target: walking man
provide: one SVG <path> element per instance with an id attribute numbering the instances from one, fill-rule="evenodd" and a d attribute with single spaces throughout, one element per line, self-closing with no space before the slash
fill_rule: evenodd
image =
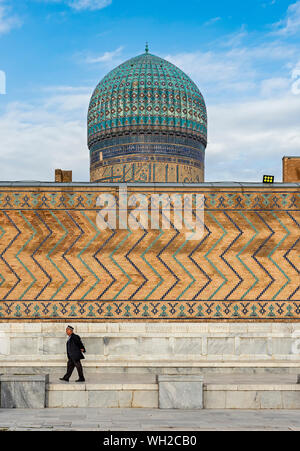
<path id="1" fill-rule="evenodd" d="M 79 379 L 75 382 L 84 382 L 85 380 L 83 373 L 83 369 L 80 360 L 85 359 L 84 355 L 82 353 L 86 351 L 81 339 L 78 335 L 74 334 L 74 327 L 68 326 L 66 330 L 66 334 L 68 335 L 67 346 L 67 354 L 68 358 L 67 371 L 64 377 L 59 379 L 68 382 L 72 374 L 75 367 L 77 368 Z"/>

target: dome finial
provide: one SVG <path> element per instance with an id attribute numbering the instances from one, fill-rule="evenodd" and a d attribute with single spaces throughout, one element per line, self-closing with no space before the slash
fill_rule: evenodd
<path id="1" fill-rule="evenodd" d="M 149 47 L 148 42 L 146 42 L 146 46 L 145 51 L 147 53 L 149 53 Z"/>

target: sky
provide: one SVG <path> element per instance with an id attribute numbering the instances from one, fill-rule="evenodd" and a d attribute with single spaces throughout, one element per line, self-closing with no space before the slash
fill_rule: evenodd
<path id="1" fill-rule="evenodd" d="M 282 182 L 282 156 L 300 156 L 300 1 L 278 0 L 217 0 L 213 1 L 189 0 L 186 4 L 178 0 L 127 1 L 123 0 L 0 0 L 0 180 L 31 180 L 54 181 L 54 168 L 73 170 L 73 181 L 89 181 L 89 152 L 87 146 L 87 113 L 90 96 L 98 83 L 108 72 L 121 63 L 144 52 L 148 40 L 151 53 L 171 61 L 188 74 L 198 86 L 205 99 L 208 112 L 208 143 L 205 162 L 205 181 L 261 182 L 264 174 L 275 175 L 275 181 Z"/>

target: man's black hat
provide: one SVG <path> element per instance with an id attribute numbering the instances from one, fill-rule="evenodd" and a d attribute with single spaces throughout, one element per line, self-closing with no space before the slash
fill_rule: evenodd
<path id="1" fill-rule="evenodd" d="M 75 329 L 71 326 L 69 326 L 66 328 L 73 330 Z"/>

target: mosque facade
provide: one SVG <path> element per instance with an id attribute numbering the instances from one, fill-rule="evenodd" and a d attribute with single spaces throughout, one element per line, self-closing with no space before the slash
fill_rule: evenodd
<path id="1" fill-rule="evenodd" d="M 0 182 L 0 360 L 2 367 L 15 371 L 16 366 L 40 369 L 64 365 L 65 325 L 72 323 L 81 335 L 89 353 L 87 360 L 91 368 L 101 365 L 120 367 L 161 367 L 165 361 L 172 366 L 207 367 L 213 362 L 217 366 L 226 360 L 239 363 L 289 361 L 295 358 L 293 333 L 300 335 L 300 194 L 299 159 L 286 159 L 293 172 L 284 169 L 285 183 L 270 184 L 229 182 L 205 183 L 205 155 L 207 143 L 207 112 L 202 94 L 189 77 L 172 64 L 153 55 L 146 49 L 145 53 L 122 64 L 111 72 L 98 84 L 91 98 L 88 114 L 88 146 L 90 154 L 90 183 L 71 182 L 69 175 L 57 170 L 57 182 Z M 191 219 L 198 218 L 198 206 L 203 214 L 203 233 L 196 239 L 187 239 L 187 233 L 191 232 L 186 222 L 178 223 L 178 214 L 186 199 L 190 199 Z M 99 212 L 106 209 L 107 217 L 117 208 L 112 227 L 99 228 Z M 159 222 L 152 228 L 150 205 L 156 195 L 162 202 L 158 209 Z M 161 205 L 166 201 L 168 216 Z M 124 194 L 128 200 L 124 207 Z"/>

